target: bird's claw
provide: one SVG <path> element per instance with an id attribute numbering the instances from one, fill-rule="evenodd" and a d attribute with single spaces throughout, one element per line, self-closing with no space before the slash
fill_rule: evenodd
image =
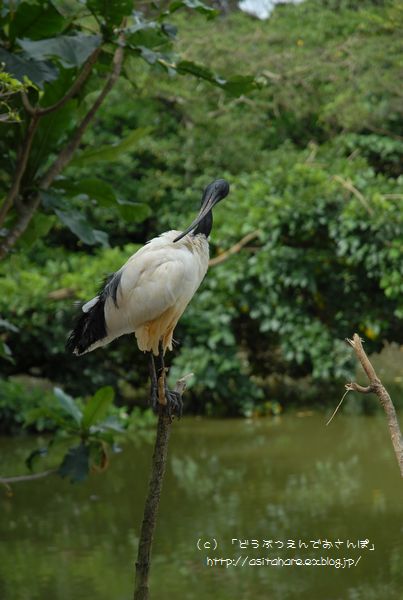
<path id="1" fill-rule="evenodd" d="M 176 391 L 172 391 L 165 387 L 164 392 L 164 398 L 166 402 L 163 404 L 159 396 L 158 389 L 156 386 L 152 386 L 150 394 L 150 403 L 153 410 L 156 414 L 167 414 L 171 418 L 175 416 L 181 418 L 183 410 L 183 404 L 182 395 Z"/>
<path id="2" fill-rule="evenodd" d="M 180 393 L 175 391 L 170 391 L 167 387 L 165 391 L 165 395 L 167 402 L 164 408 L 167 410 L 168 414 L 171 418 L 174 416 L 181 418 L 183 410 L 183 404 L 182 397 Z"/>

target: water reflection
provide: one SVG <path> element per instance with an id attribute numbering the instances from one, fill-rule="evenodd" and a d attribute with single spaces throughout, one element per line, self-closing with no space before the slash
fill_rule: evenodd
<path id="1" fill-rule="evenodd" d="M 403 588 L 402 568 L 403 564 L 401 482 L 384 420 L 371 417 L 339 417 L 326 429 L 324 417 L 314 415 L 304 418 L 288 415 L 280 419 L 251 421 L 217 421 L 188 418 L 174 425 L 160 515 L 155 542 L 152 575 L 153 597 L 162 600 L 175 598 L 233 600 L 302 598 L 336 600 L 399 599 Z M 113 457 L 111 468 L 104 475 L 94 476 L 82 485 L 76 485 L 54 478 L 14 486 L 12 498 L 0 495 L 0 599 L 5 600 L 129 600 L 132 596 L 133 570 L 152 447 L 149 439 L 127 441 L 122 453 Z M 370 539 L 375 545 L 375 551 L 363 553 L 358 568 L 347 570 L 302 568 L 210 568 L 205 566 L 205 554 L 196 549 L 197 539 L 209 540 L 214 537 L 219 541 L 219 549 L 210 555 L 229 557 L 242 553 L 231 544 L 231 539 Z M 0 473 L 15 474 L 24 456 L 32 449 L 33 439 L 0 439 Z M 248 548 L 247 553 L 255 557 L 267 555 L 268 550 Z M 307 550 L 313 557 L 317 551 Z"/>

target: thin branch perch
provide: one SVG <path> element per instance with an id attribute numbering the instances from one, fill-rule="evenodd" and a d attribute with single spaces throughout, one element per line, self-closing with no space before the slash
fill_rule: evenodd
<path id="1" fill-rule="evenodd" d="M 357 357 L 369 380 L 370 385 L 365 387 L 353 382 L 346 384 L 346 390 L 356 391 L 362 393 L 375 393 L 378 397 L 383 408 L 386 414 L 391 438 L 393 446 L 399 466 L 401 475 L 403 478 L 403 437 L 399 425 L 395 409 L 389 394 L 378 377 L 373 366 L 370 361 L 363 348 L 361 339 L 358 334 L 354 334 L 353 339 L 346 340 L 353 348 Z"/>
<path id="2" fill-rule="evenodd" d="M 167 413 L 163 406 L 160 406 L 155 443 L 151 467 L 151 473 L 141 529 L 137 556 L 136 569 L 134 600 L 148 600 L 149 596 L 148 580 L 149 576 L 151 551 L 158 511 L 164 475 L 167 461 L 168 444 L 171 430 L 172 419 Z M 183 376 L 176 384 L 175 391 L 182 395 L 186 387 L 186 381 L 189 376 Z"/>

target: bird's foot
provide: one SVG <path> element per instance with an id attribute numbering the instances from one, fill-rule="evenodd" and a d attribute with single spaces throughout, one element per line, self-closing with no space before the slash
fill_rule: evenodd
<path id="1" fill-rule="evenodd" d="M 171 419 L 175 416 L 181 418 L 183 410 L 183 403 L 182 396 L 179 392 L 170 390 L 166 386 L 165 391 L 166 405 L 161 407 L 166 410 L 168 415 Z"/>
<path id="2" fill-rule="evenodd" d="M 159 386 L 152 385 L 150 392 L 150 404 L 153 410 L 157 414 L 167 414 L 171 419 L 175 416 L 181 418 L 183 410 L 183 402 L 181 393 L 176 391 L 170 391 L 165 382 L 163 386 L 159 385 Z"/>

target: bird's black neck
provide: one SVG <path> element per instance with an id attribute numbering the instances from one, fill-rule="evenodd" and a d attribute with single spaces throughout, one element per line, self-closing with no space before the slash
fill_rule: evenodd
<path id="1" fill-rule="evenodd" d="M 209 211 L 206 215 L 199 223 L 195 229 L 194 228 L 193 235 L 195 235 L 200 234 L 205 235 L 206 239 L 209 236 L 212 228 L 213 222 L 212 211 Z"/>

